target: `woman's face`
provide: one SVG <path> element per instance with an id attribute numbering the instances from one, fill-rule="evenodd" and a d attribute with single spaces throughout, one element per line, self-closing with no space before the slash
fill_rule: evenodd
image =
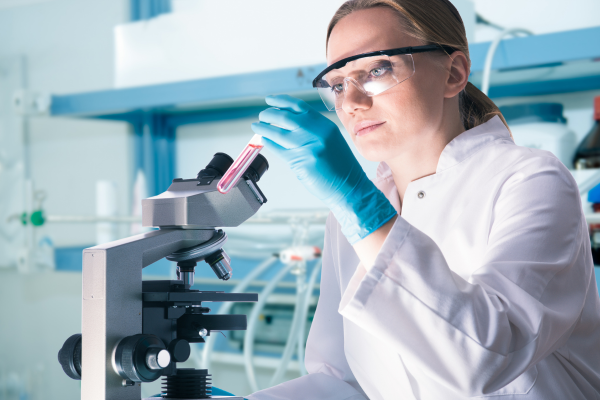
<path id="1" fill-rule="evenodd" d="M 404 151 L 414 151 L 420 146 L 428 146 L 430 140 L 434 140 L 441 124 L 448 76 L 440 66 L 439 60 L 445 60 L 434 52 L 432 56 L 424 54 L 413 55 L 415 72 L 411 78 L 373 97 L 366 96 L 352 84 L 348 84 L 343 106 L 337 113 L 360 153 L 366 158 L 372 161 L 388 161 L 402 156 Z M 370 52 L 424 44 L 404 33 L 398 17 L 392 9 L 380 7 L 355 12 L 342 19 L 334 28 L 329 39 L 327 59 L 329 64 L 353 55 Z"/>

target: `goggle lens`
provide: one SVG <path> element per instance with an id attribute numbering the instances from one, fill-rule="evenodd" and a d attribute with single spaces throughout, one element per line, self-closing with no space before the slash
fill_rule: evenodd
<path id="1" fill-rule="evenodd" d="M 329 71 L 317 84 L 317 89 L 327 109 L 331 111 L 341 109 L 350 83 L 367 96 L 375 96 L 389 89 L 410 78 L 415 72 L 413 59 L 411 54 L 402 54 L 404 55 L 364 57 L 348 63 L 342 68 Z"/>

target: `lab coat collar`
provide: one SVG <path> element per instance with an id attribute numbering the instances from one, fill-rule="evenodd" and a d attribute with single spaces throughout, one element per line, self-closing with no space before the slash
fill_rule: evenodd
<path id="1" fill-rule="evenodd" d="M 494 116 L 492 119 L 476 127 L 462 133 L 452 140 L 443 150 L 437 165 L 436 173 L 443 171 L 456 165 L 464 160 L 482 148 L 499 139 L 504 139 L 512 141 L 510 133 L 502 121 L 499 116 Z M 378 165 L 376 183 L 383 183 L 388 180 L 392 179 L 392 173 L 390 168 L 384 161 Z"/>

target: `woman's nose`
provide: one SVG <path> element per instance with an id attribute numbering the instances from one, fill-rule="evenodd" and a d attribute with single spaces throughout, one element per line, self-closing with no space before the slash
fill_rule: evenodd
<path id="1" fill-rule="evenodd" d="M 372 104 L 372 100 L 371 97 L 367 96 L 362 89 L 357 86 L 359 84 L 354 82 L 354 80 L 349 79 L 344 82 L 344 99 L 342 105 L 342 109 L 347 113 L 351 114 L 359 110 L 365 110 L 370 108 Z"/>

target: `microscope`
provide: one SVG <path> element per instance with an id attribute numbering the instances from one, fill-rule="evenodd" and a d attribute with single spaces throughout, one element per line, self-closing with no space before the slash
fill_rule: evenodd
<path id="1" fill-rule="evenodd" d="M 256 213 L 267 200 L 257 184 L 268 167 L 267 161 L 261 154 L 253 161 L 234 189 L 225 195 L 217 191 L 217 183 L 234 161 L 227 155 L 219 152 L 195 179 L 174 179 L 166 192 L 142 201 L 142 225 L 159 229 L 83 250 L 82 289 L 82 333 L 68 337 L 57 357 L 65 373 L 73 379 L 81 380 L 81 400 L 141 400 L 141 382 L 152 382 L 163 377 L 162 397 L 170 399 L 242 399 L 242 397 L 211 396 L 211 377 L 206 369 L 177 368 L 177 364 L 186 361 L 190 355 L 190 343 L 203 343 L 212 332 L 247 329 L 246 315 L 211 315 L 205 302 L 257 302 L 257 293 L 228 293 L 192 289 L 196 264 L 203 261 L 210 266 L 219 279 L 228 280 L 232 274 L 229 255 L 222 249 L 228 237 L 221 228 L 238 226 Z M 142 269 L 164 257 L 177 263 L 177 280 L 142 281 Z"/>

